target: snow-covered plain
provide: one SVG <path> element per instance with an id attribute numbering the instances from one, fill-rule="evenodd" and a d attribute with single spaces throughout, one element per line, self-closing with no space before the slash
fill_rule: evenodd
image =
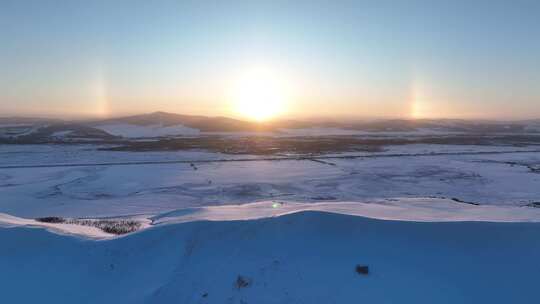
<path id="1" fill-rule="evenodd" d="M 113 165 L 74 167 L 50 167 L 0 169 L 1 212 L 23 217 L 58 216 L 87 217 L 120 216 L 142 214 L 156 214 L 187 207 L 246 203 L 268 200 L 284 200 L 296 202 L 351 201 L 360 202 L 384 198 L 445 198 L 486 205 L 523 206 L 540 201 L 540 174 L 530 169 L 540 164 L 540 153 L 473 154 L 474 152 L 499 151 L 510 151 L 511 147 L 457 147 L 445 150 L 456 154 L 434 155 L 430 153 L 441 151 L 440 146 L 399 146 L 379 154 L 361 154 L 367 157 L 344 159 L 323 159 L 319 162 L 308 159 L 262 160 L 252 157 L 252 161 L 218 161 L 222 159 L 231 160 L 238 158 L 209 152 L 158 152 L 146 153 L 99 151 L 87 146 L 76 148 L 69 146 L 12 146 L 10 151 L 6 147 L 0 152 L 2 165 L 31 165 L 102 162 L 179 160 L 185 163 Z"/>
<path id="2" fill-rule="evenodd" d="M 540 201 L 540 153 L 533 147 L 415 145 L 388 147 L 384 152 L 329 155 L 321 159 L 245 156 L 234 156 L 201 151 L 161 152 L 122 152 L 100 151 L 93 145 L 7 145 L 0 148 L 0 298 L 8 303 L 354 303 L 365 301 L 371 303 L 535 303 L 539 301 L 535 286 L 540 269 L 536 262 L 540 256 L 540 209 L 533 206 Z M 152 222 L 139 232 L 122 237 L 110 235 L 91 227 L 36 222 L 33 218 L 46 216 L 78 217 L 82 218 L 127 217 Z M 356 265 L 369 265 L 369 276 L 355 273 Z"/>

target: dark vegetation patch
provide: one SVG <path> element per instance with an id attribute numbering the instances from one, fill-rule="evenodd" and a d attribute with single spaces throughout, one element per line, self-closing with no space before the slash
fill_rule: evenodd
<path id="1" fill-rule="evenodd" d="M 255 136 L 253 137 L 237 138 L 207 137 L 167 139 L 151 142 L 130 142 L 118 147 L 108 148 L 104 150 L 121 151 L 169 151 L 195 149 L 201 149 L 228 154 L 272 155 L 282 153 L 307 154 L 320 154 L 332 152 L 347 151 L 370 152 L 377 152 L 382 150 L 378 145 L 365 144 L 360 139 L 352 137 L 343 138 L 341 137 L 303 137 L 291 138 L 259 137 Z"/>
<path id="2" fill-rule="evenodd" d="M 48 217 L 36 218 L 36 221 L 40 222 L 49 223 L 61 223 L 94 227 L 95 227 L 107 233 L 119 235 L 134 232 L 140 229 L 141 223 L 133 220 L 113 219 L 99 220 L 101 219 L 77 219 L 65 218 L 52 216 Z"/>
<path id="3" fill-rule="evenodd" d="M 230 138 L 215 136 L 207 136 L 191 138 L 173 138 L 142 142 L 130 141 L 118 142 L 116 147 L 103 148 L 103 150 L 116 151 L 132 151 L 136 152 L 155 151 L 171 151 L 195 149 L 230 154 L 270 155 L 285 154 L 318 155 L 328 153 L 353 152 L 382 152 L 385 146 L 392 145 L 423 144 L 464 145 L 493 145 L 522 146 L 524 142 L 530 145 L 540 145 L 540 136 L 530 135 L 508 135 L 503 136 L 481 135 L 448 135 L 446 136 L 430 136 L 399 138 L 368 136 L 363 137 L 357 136 L 325 136 L 303 137 L 275 137 L 255 136 L 239 138 Z"/>
<path id="4" fill-rule="evenodd" d="M 98 228 L 107 233 L 114 234 L 118 235 L 125 234 L 137 231 L 141 227 L 141 223 L 136 221 L 130 220 L 104 220 L 82 219 L 74 219 L 66 221 L 66 223 L 86 226 L 90 226 Z"/>
<path id="5" fill-rule="evenodd" d="M 36 218 L 36 221 L 46 223 L 63 223 L 67 220 L 63 219 L 65 218 L 52 216 L 50 217 L 46 217 Z"/>

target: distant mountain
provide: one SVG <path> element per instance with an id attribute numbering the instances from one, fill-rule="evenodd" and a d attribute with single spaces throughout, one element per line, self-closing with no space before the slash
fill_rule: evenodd
<path id="1" fill-rule="evenodd" d="M 61 121 L 59 120 L 43 118 L 19 117 L 0 117 L 0 139 L 16 139 L 31 135 L 39 129 L 44 128 L 50 125 L 61 123 Z"/>
<path id="2" fill-rule="evenodd" d="M 62 121 L 63 120 L 55 119 L 44 118 L 24 117 L 0 117 L 0 126 L 19 125 L 32 125 L 43 124 L 41 125 L 47 124 L 58 123 Z"/>
<path id="3" fill-rule="evenodd" d="M 158 125 L 163 127 L 180 126 L 178 125 L 198 130 L 202 132 L 230 132 L 253 131 L 266 127 L 263 125 L 225 117 L 213 117 L 186 115 L 177 114 L 162 112 L 154 112 L 154 113 L 123 117 L 104 120 L 92 122 L 91 125 L 96 126 L 101 126 L 115 124 L 129 124 L 139 126 L 156 126 Z"/>
<path id="4" fill-rule="evenodd" d="M 63 142 L 91 142 L 112 140 L 118 138 L 110 134 L 101 130 L 81 124 L 57 121 L 49 121 L 45 123 L 41 121 L 32 123 L 28 120 L 22 120 L 26 122 L 25 124 L 20 121 L 14 121 L 10 124 L 0 124 L 0 139 L 9 140 L 15 143 L 40 143 Z"/>
<path id="5" fill-rule="evenodd" d="M 345 122 L 336 121 L 302 122 L 286 122 L 285 128 L 297 129 L 298 128 L 329 128 L 360 131 L 365 132 L 374 132 L 378 133 L 383 132 L 413 132 L 428 131 L 437 132 L 490 133 L 513 133 L 526 131 L 528 124 L 520 122 L 475 121 L 452 119 L 377 119 L 377 120 Z M 278 128 L 283 128 L 281 124 L 277 124 Z"/>
<path id="6" fill-rule="evenodd" d="M 450 120 L 452 119 L 420 119 L 416 120 L 397 119 L 393 120 L 383 120 L 356 124 L 351 127 L 355 129 L 373 132 L 387 131 L 398 132 L 412 132 L 422 130 L 428 130 L 445 132 L 464 132 L 487 133 L 512 133 L 525 131 L 526 125 L 517 123 L 490 122 L 486 121 Z"/>
<path id="7" fill-rule="evenodd" d="M 509 122 L 461 120 L 457 119 L 419 119 L 415 120 L 401 119 L 387 119 L 356 121 L 313 121 L 279 120 L 266 123 L 258 123 L 223 117 L 213 117 L 177 114 L 162 112 L 153 113 L 99 120 L 87 121 L 64 121 L 55 119 L 39 118 L 16 117 L 0 118 L 0 139 L 15 142 L 44 142 L 91 141 L 108 142 L 122 139 L 176 137 L 181 136 L 197 136 L 201 134 L 229 133 L 246 134 L 258 133 L 303 136 L 345 135 L 410 133 L 422 135 L 446 133 L 485 134 L 509 134 L 540 133 L 540 120 L 532 120 Z"/>
<path id="8" fill-rule="evenodd" d="M 525 129 L 529 132 L 540 132 L 540 119 L 535 119 L 531 120 L 527 120 L 518 122 L 526 126 Z"/>

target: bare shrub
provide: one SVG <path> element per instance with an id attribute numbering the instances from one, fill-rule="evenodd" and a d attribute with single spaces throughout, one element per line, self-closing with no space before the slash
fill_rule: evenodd
<path id="1" fill-rule="evenodd" d="M 239 289 L 248 287 L 251 283 L 251 279 L 248 278 L 243 276 L 239 275 L 235 283 L 236 288 L 238 288 Z"/>

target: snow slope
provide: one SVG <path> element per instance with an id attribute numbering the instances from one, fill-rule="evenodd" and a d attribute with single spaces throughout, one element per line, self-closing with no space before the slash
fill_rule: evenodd
<path id="1" fill-rule="evenodd" d="M 353 216 L 309 211 L 272 218 L 243 221 L 202 221 L 163 225 L 122 238 L 105 241 L 94 241 L 53 234 L 43 230 L 19 228 L 0 229 L 0 268 L 2 272 L 0 279 L 2 302 L 9 303 L 256 303 L 322 303 L 538 303 L 537 280 L 540 266 L 537 262 L 540 252 L 540 223 L 480 223 L 476 222 L 430 223 L 374 220 Z M 369 275 L 360 275 L 355 272 L 356 265 L 369 265 Z M 239 275 L 248 285 L 243 287 L 238 286 Z"/>
<path id="2" fill-rule="evenodd" d="M 153 224 L 157 225 L 162 224 L 180 223 L 205 220 L 213 221 L 248 220 L 279 216 L 306 211 L 315 211 L 360 216 L 374 219 L 425 222 L 458 222 L 469 221 L 492 222 L 540 222 L 540 208 L 507 206 L 474 205 L 456 202 L 448 199 L 430 198 L 393 198 L 391 199 L 382 199 L 369 202 L 340 202 L 318 203 L 302 203 L 282 201 L 268 201 L 239 205 L 209 206 L 180 209 L 151 217 Z"/>
<path id="3" fill-rule="evenodd" d="M 153 226 L 183 223 L 198 221 L 223 221 L 250 220 L 281 216 L 301 212 L 314 211 L 358 216 L 375 219 L 402 221 L 429 222 L 462 222 L 466 221 L 489 222 L 535 222 L 540 223 L 540 208 L 528 207 L 478 205 L 456 202 L 450 199 L 432 198 L 393 198 L 364 202 L 303 203 L 283 201 L 267 201 L 238 205 L 209 206 L 185 208 L 171 211 L 156 215 L 137 215 L 122 218 L 141 223 L 141 230 L 147 229 Z M 85 238 L 96 239 L 112 238 L 117 236 L 102 231 L 94 227 L 62 223 L 46 223 L 26 218 L 0 213 L 0 227 L 26 227 L 43 228 L 55 233 L 80 236 Z"/>

